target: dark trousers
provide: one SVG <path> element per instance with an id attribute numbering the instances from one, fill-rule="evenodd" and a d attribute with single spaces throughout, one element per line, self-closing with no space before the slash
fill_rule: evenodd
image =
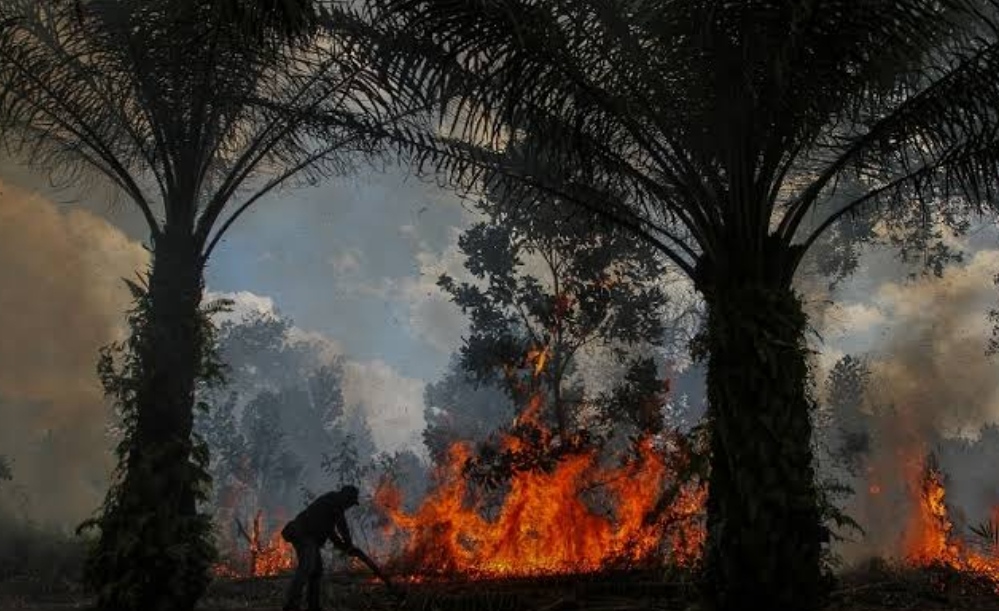
<path id="1" fill-rule="evenodd" d="M 320 553 L 321 543 L 308 537 L 297 536 L 293 529 L 287 529 L 292 531 L 282 533 L 287 541 L 293 545 L 296 554 L 297 562 L 296 569 L 288 588 L 284 608 L 286 610 L 299 610 L 301 601 L 303 588 L 306 587 L 308 610 L 319 610 L 321 597 L 322 558 Z"/>

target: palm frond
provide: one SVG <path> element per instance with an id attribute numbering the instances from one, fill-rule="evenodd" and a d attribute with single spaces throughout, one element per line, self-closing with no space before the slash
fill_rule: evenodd
<path id="1" fill-rule="evenodd" d="M 388 118 L 390 96 L 379 73 L 364 57 L 372 27 L 358 10 L 327 0 L 274 0 L 256 3 L 239 0 L 54 0 L 40 3 L 29 0 L 0 0 L 0 125 L 0 141 L 19 160 L 74 180 L 87 173 L 105 178 L 142 210 L 154 239 L 165 225 L 180 225 L 193 233 L 206 256 L 243 210 L 279 186 L 296 181 L 311 183 L 381 157 L 385 143 L 371 134 L 353 131 L 373 129 Z M 312 118 L 319 113 L 328 119 L 320 132 Z"/>
<path id="2" fill-rule="evenodd" d="M 823 230 L 855 206 L 881 201 L 896 204 L 916 199 L 927 206 L 957 196 L 971 206 L 992 205 L 999 183 L 999 71 L 996 64 L 999 5 L 995 0 L 901 0 L 802 2 L 755 0 L 727 3 L 681 0 L 562 0 L 371 0 L 371 12 L 396 32 L 396 46 L 387 49 L 381 68 L 418 100 L 440 99 L 438 128 L 449 137 L 496 152 L 512 145 L 544 158 L 545 176 L 525 173 L 517 178 L 536 187 L 567 190 L 566 183 L 629 194 L 626 207 L 607 211 L 640 221 L 647 233 L 668 232 L 684 240 L 664 247 L 678 260 L 727 257 L 726 248 L 766 249 L 771 236 L 786 247 L 812 244 L 812 234 L 799 235 L 804 219 L 814 213 L 822 219 L 812 225 Z M 464 159 L 437 163 L 458 185 L 510 174 L 509 168 Z M 836 191 L 848 176 L 866 190 L 844 206 L 830 208 L 829 203 L 843 200 Z"/>

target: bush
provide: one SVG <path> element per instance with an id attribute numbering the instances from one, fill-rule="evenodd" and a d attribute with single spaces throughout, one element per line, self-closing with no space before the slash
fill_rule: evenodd
<path id="1" fill-rule="evenodd" d="M 0 513 L 0 583 L 8 594 L 13 588 L 17 593 L 27 595 L 78 590 L 87 543 L 84 539 L 53 527 L 48 527 Z"/>

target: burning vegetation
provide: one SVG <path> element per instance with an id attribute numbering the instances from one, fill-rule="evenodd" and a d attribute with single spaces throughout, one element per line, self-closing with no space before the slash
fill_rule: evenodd
<path id="1" fill-rule="evenodd" d="M 972 533 L 982 539 L 976 546 L 954 532 L 954 526 L 949 516 L 946 501 L 945 479 L 934 457 L 930 455 L 915 471 L 919 475 L 911 487 L 913 497 L 912 512 L 908 521 L 904 541 L 904 553 L 906 561 L 911 564 L 924 567 L 941 566 L 958 571 L 970 573 L 987 578 L 999 593 L 999 556 L 996 544 L 996 522 L 994 518 L 972 529 Z"/>
<path id="2" fill-rule="evenodd" d="M 217 577 L 233 578 L 274 576 L 293 570 L 295 565 L 294 548 L 282 538 L 278 528 L 269 534 L 265 533 L 263 511 L 258 509 L 248 529 L 241 521 L 236 520 L 237 527 L 247 546 L 246 554 L 231 553 L 229 560 L 215 564 L 214 571 Z M 231 558 L 245 556 L 245 567 Z"/>
<path id="3" fill-rule="evenodd" d="M 435 475 L 436 486 L 414 511 L 408 512 L 402 507 L 402 495 L 390 481 L 382 481 L 374 497 L 387 516 L 386 534 L 402 545 L 397 564 L 420 576 L 480 578 L 596 572 L 611 568 L 660 566 L 666 563 L 689 567 L 698 561 L 705 538 L 702 516 L 706 490 L 698 481 L 685 481 L 681 474 L 691 461 L 693 449 L 687 438 L 674 431 L 648 432 L 632 440 L 630 455 L 611 467 L 602 459 L 599 447 L 577 437 L 562 441 L 542 420 L 546 395 L 536 390 L 511 430 L 501 435 L 493 459 L 509 477 L 491 480 L 490 466 L 466 442 L 455 442 Z M 547 351 L 533 349 L 528 355 L 530 379 L 539 377 L 547 364 Z M 474 485 L 477 478 L 493 485 Z"/>

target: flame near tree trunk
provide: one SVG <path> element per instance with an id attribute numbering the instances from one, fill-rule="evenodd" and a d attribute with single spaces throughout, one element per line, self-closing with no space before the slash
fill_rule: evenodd
<path id="1" fill-rule="evenodd" d="M 390 517 L 389 531 L 402 532 L 406 539 L 404 559 L 425 574 L 489 577 L 591 572 L 617 565 L 631 566 L 670 561 L 686 566 L 698 560 L 705 535 L 699 519 L 705 497 L 702 487 L 683 487 L 665 519 L 648 522 L 670 472 L 649 438 L 639 444 L 640 459 L 613 470 L 598 467 L 595 452 L 574 455 L 560 462 L 552 472 L 526 471 L 515 473 L 495 520 L 483 517 L 482 499 L 468 486 L 462 467 L 471 454 L 469 446 L 459 443 L 451 447 L 448 463 L 437 476 L 440 484 L 413 514 L 401 509 L 401 496 L 397 488 L 385 482 L 377 489 L 375 500 Z M 604 482 L 613 515 L 601 514 L 584 501 L 584 492 L 596 482 Z M 669 522 L 674 527 L 664 534 L 663 527 Z"/>

